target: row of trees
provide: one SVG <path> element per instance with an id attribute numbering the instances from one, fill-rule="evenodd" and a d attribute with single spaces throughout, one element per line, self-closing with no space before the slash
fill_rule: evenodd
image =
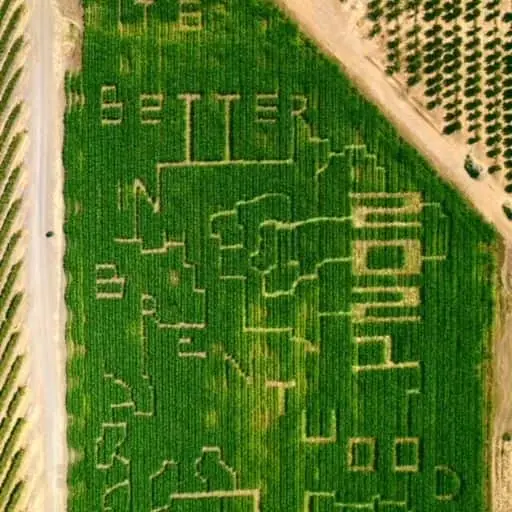
<path id="1" fill-rule="evenodd" d="M 503 160 L 504 166 L 507 172 L 506 179 L 512 183 L 512 12 L 506 12 L 503 16 L 503 22 L 506 28 L 504 35 L 503 50 L 504 54 L 502 59 L 503 87 L 502 95 L 503 101 L 503 121 L 504 125 L 503 130 Z M 510 192 L 512 187 L 510 183 L 507 186 L 507 192 Z"/>
<path id="2" fill-rule="evenodd" d="M 387 68 L 389 74 L 404 73 L 408 87 L 423 85 L 426 98 L 426 107 L 431 110 L 442 108 L 444 116 L 444 134 L 451 134 L 466 130 L 468 144 L 484 144 L 487 157 L 493 162 L 488 170 L 492 173 L 500 170 L 502 162 L 512 177 L 512 13 L 504 12 L 500 0 L 444 0 L 369 0 L 367 18 L 372 22 L 371 37 L 385 35 Z M 508 28 L 503 35 L 503 26 Z"/>

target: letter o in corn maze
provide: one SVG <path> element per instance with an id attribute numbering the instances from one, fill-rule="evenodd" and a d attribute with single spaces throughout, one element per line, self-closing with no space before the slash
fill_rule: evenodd
<path id="1" fill-rule="evenodd" d="M 495 244 L 494 235 L 407 145 L 328 60 L 308 46 L 279 10 L 262 1 L 122 2 L 108 8 L 93 0 L 85 8 L 86 32 L 94 43 L 84 48 L 84 71 L 70 76 L 66 165 L 70 169 L 66 200 L 75 207 L 67 225 L 68 298 L 72 313 L 68 329 L 75 345 L 70 364 L 70 438 L 78 455 L 71 478 L 70 507 L 98 510 L 292 512 L 433 510 L 445 504 L 457 512 L 483 510 L 486 474 L 475 447 L 462 439 L 485 439 L 486 382 L 483 356 L 492 322 Z"/>

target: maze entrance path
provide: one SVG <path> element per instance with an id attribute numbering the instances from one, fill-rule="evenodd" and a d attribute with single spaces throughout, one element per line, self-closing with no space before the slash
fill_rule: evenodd
<path id="1" fill-rule="evenodd" d="M 441 504 L 451 511 L 485 510 L 486 484 L 485 454 L 486 368 L 494 302 L 495 240 L 492 230 L 400 139 L 379 113 L 362 99 L 343 75 L 308 43 L 271 3 L 263 0 L 137 2 L 88 0 L 85 4 L 84 71 L 69 76 L 66 147 L 67 253 L 70 361 L 68 367 L 69 438 L 76 460 L 70 470 L 70 510 L 97 511 L 376 512 L 436 510 Z"/>

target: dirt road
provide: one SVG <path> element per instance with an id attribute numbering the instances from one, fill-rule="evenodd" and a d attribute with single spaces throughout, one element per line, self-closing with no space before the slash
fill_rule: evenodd
<path id="1" fill-rule="evenodd" d="M 505 248 L 504 260 L 501 275 L 502 290 L 501 297 L 501 317 L 498 323 L 498 338 L 495 343 L 494 356 L 495 362 L 494 366 L 495 378 L 495 409 L 492 444 L 493 458 L 493 490 L 494 508 L 495 512 L 508 512 L 512 507 L 512 451 L 504 445 L 510 446 L 510 442 L 503 443 L 503 434 L 512 432 L 512 403 L 510 399 L 510 391 L 512 387 L 512 245 Z"/>
<path id="2" fill-rule="evenodd" d="M 57 68 L 54 51 L 56 43 L 55 11 L 51 0 L 26 0 L 31 12 L 27 36 L 30 48 L 27 83 L 25 88 L 26 102 L 30 114 L 29 131 L 30 144 L 26 161 L 28 178 L 27 199 L 28 214 L 26 222 L 28 249 L 26 260 L 28 279 L 26 293 L 28 298 L 27 323 L 31 366 L 30 387 L 34 396 L 39 420 L 37 427 L 43 434 L 42 470 L 44 475 L 41 484 L 44 495 L 44 512 L 65 511 L 67 450 L 66 446 L 64 313 L 63 267 L 62 262 L 63 239 L 62 166 L 60 160 L 62 137 L 61 74 Z M 45 235 L 50 231 L 54 232 L 53 238 Z"/>
<path id="3" fill-rule="evenodd" d="M 397 92 L 397 84 L 366 58 L 374 52 L 373 43 L 360 37 L 356 24 L 360 15 L 357 10 L 363 5 L 350 0 L 342 3 L 338 0 L 275 0 L 324 51 L 331 55 L 371 101 L 378 105 L 406 140 L 418 149 L 433 165 L 442 177 L 454 184 L 474 206 L 502 235 L 506 241 L 512 241 L 512 222 L 507 219 L 502 210 L 502 205 L 508 196 L 500 185 L 488 175 L 483 181 L 476 181 L 470 178 L 463 167 L 465 157 L 468 151 L 466 145 L 449 140 L 444 136 L 421 115 L 408 97 Z"/>

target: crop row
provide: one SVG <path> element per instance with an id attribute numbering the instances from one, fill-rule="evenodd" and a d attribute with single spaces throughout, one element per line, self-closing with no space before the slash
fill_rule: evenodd
<path id="1" fill-rule="evenodd" d="M 23 107 L 18 100 L 20 80 L 23 72 L 22 64 L 25 48 L 23 35 L 26 7 L 22 0 L 2 0 L 0 4 L 0 284 L 0 510 L 18 510 L 24 508 L 26 499 L 24 474 L 26 463 L 24 435 L 25 431 L 25 361 L 22 346 L 23 336 L 20 330 L 23 294 L 20 288 L 22 269 L 21 249 L 22 195 L 21 179 L 23 171 L 21 161 L 25 135 L 21 126 Z"/>

